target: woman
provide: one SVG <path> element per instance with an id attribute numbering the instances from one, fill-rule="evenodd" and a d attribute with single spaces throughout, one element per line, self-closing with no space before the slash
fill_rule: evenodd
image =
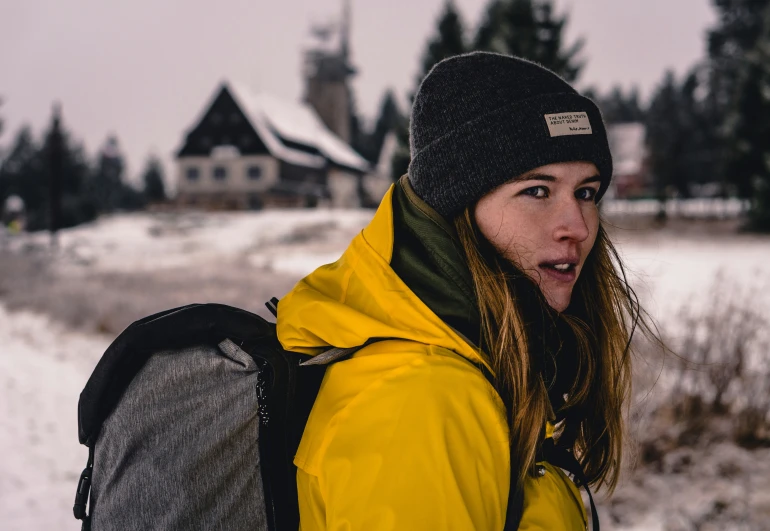
<path id="1" fill-rule="evenodd" d="M 285 349 L 308 353 L 367 344 L 351 358 L 329 367 L 296 456 L 302 530 L 462 530 L 541 529 L 586 529 L 586 515 L 577 486 L 548 455 L 576 455 L 589 484 L 614 487 L 619 471 L 622 436 L 622 407 L 629 391 L 629 323 L 635 302 L 599 219 L 597 203 L 609 184 L 613 169 L 604 126 L 597 107 L 552 72 L 525 60 L 489 53 L 472 53 L 442 61 L 427 75 L 416 96 L 411 119 L 411 162 L 408 174 L 389 190 L 373 219 L 336 263 L 323 266 L 304 279 L 279 303 L 278 336 Z"/>

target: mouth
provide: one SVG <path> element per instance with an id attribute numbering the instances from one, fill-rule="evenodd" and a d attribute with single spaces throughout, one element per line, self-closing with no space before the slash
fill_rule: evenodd
<path id="1" fill-rule="evenodd" d="M 568 283 L 574 282 L 577 276 L 577 269 L 578 259 L 573 257 L 572 257 L 543 262 L 539 264 L 539 268 L 551 278 L 558 281 Z"/>

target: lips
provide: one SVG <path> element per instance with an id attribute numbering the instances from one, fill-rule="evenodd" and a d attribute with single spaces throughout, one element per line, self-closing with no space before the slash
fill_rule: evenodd
<path id="1" fill-rule="evenodd" d="M 551 278 L 557 281 L 571 283 L 576 279 L 576 267 L 579 262 L 578 257 L 571 255 L 543 261 L 539 265 L 539 269 Z"/>

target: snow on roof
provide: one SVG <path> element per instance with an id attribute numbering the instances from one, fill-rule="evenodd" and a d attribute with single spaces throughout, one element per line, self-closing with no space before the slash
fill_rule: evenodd
<path id="1" fill-rule="evenodd" d="M 641 123 L 625 123 L 621 124 L 615 124 L 608 126 L 608 136 L 613 160 L 614 172 L 617 175 L 623 175 L 636 174 L 641 170 L 642 164 L 645 154 L 645 126 Z"/>
<path id="2" fill-rule="evenodd" d="M 370 164 L 345 142 L 326 127 L 312 108 L 307 104 L 294 102 L 268 94 L 254 93 L 244 86 L 234 83 L 228 83 L 227 87 L 273 155 L 290 163 L 314 167 L 322 167 L 326 159 L 338 165 L 363 172 L 370 171 Z M 287 147 L 280 138 L 316 149 L 323 157 Z"/>

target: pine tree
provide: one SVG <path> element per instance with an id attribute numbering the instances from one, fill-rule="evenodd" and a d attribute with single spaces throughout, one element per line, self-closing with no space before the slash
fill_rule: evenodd
<path id="1" fill-rule="evenodd" d="M 646 142 L 649 152 L 650 168 L 654 179 L 658 199 L 664 203 L 668 196 L 670 188 L 676 188 L 683 196 L 689 196 L 689 191 L 686 181 L 682 179 L 680 161 L 684 146 L 684 141 L 680 116 L 681 104 L 680 89 L 673 74 L 670 70 L 665 73 L 663 82 L 654 94 L 647 114 L 646 131 Z M 661 208 L 661 216 L 666 211 Z"/>
<path id="2" fill-rule="evenodd" d="M 119 149 L 118 139 L 114 136 L 108 136 L 99 154 L 96 168 L 91 179 L 91 192 L 100 212 L 111 212 L 119 208 L 120 192 L 124 167 L 124 161 Z"/>
<path id="3" fill-rule="evenodd" d="M 422 73 L 419 77 L 418 82 L 422 80 L 432 68 L 437 63 L 444 59 L 464 53 L 466 50 L 464 30 L 461 18 L 452 0 L 448 0 L 445 5 L 444 11 L 439 21 L 436 35 L 429 41 L 425 52 L 422 59 Z"/>
<path id="4" fill-rule="evenodd" d="M 584 64 L 578 58 L 585 42 L 580 38 L 570 46 L 565 46 L 563 34 L 568 20 L 568 15 L 555 16 L 552 0 L 492 0 L 487 7 L 484 19 L 477 30 L 472 49 L 492 51 L 518 56 L 538 63 L 555 72 L 569 82 L 576 80 Z"/>
<path id="5" fill-rule="evenodd" d="M 639 100 L 639 95 L 638 86 L 633 86 L 626 94 L 620 86 L 615 86 L 607 97 L 599 97 L 591 95 L 590 99 L 594 99 L 601 110 L 605 121 L 610 124 L 621 123 L 643 122 L 645 118 L 645 112 Z"/>
<path id="6" fill-rule="evenodd" d="M 372 136 L 372 160 L 375 164 L 380 157 L 385 138 L 389 132 L 395 130 L 401 122 L 401 115 L 394 94 L 392 90 L 387 90 L 381 101 L 379 113 Z"/>
<path id="7" fill-rule="evenodd" d="M 120 150 L 118 139 L 115 135 L 109 135 L 99 155 L 95 170 L 90 179 L 89 193 L 99 213 L 106 213 L 118 210 L 134 210 L 144 206 L 144 199 L 142 193 L 125 183 L 124 178 L 125 165 L 124 158 Z"/>
<path id="8" fill-rule="evenodd" d="M 710 89 L 716 102 L 725 114 L 735 103 L 745 55 L 754 48 L 762 32 L 763 13 L 770 4 L 770 0 L 712 0 L 718 19 L 717 25 L 708 32 L 708 52 L 711 71 L 711 84 Z"/>
<path id="9" fill-rule="evenodd" d="M 384 141 L 387 134 L 398 127 L 401 119 L 392 90 L 387 90 L 383 96 L 380 104 L 378 116 L 373 129 L 368 132 L 359 127 L 357 117 L 350 122 L 355 125 L 350 129 L 358 131 L 351 144 L 354 149 L 373 165 L 377 164 Z"/>
<path id="10" fill-rule="evenodd" d="M 697 65 L 686 76 L 681 84 L 677 83 L 672 72 L 667 72 L 662 83 L 653 96 L 652 101 L 646 113 L 646 141 L 649 153 L 650 168 L 654 178 L 659 199 L 664 202 L 672 191 L 683 197 L 689 197 L 696 191 L 703 194 L 707 184 L 713 189 L 708 194 L 726 195 L 722 179 L 721 167 L 723 156 L 722 137 L 718 127 L 713 126 L 717 121 L 711 96 L 707 91 L 709 85 L 708 72 L 704 65 Z"/>
<path id="11" fill-rule="evenodd" d="M 716 146 L 713 152 L 713 169 L 720 174 L 722 182 L 742 197 L 748 197 L 751 193 L 751 186 L 746 177 L 735 173 L 735 142 L 729 137 L 735 126 L 735 111 L 742 105 L 738 100 L 742 98 L 742 86 L 746 81 L 747 71 L 749 67 L 746 63 L 748 55 L 756 48 L 758 39 L 762 37 L 764 14 L 770 5 L 770 0 L 711 0 L 718 15 L 717 24 L 708 32 L 708 77 L 708 99 L 709 127 L 714 134 Z"/>
<path id="12" fill-rule="evenodd" d="M 151 156 L 147 161 L 143 174 L 142 181 L 144 184 L 144 189 L 143 191 L 145 199 L 149 202 L 162 202 L 167 199 L 163 177 L 163 169 L 161 161 L 155 156 Z"/>
<path id="13" fill-rule="evenodd" d="M 727 164 L 727 172 L 737 187 L 739 197 L 752 197 L 752 207 L 750 213 L 750 223 L 753 229 L 770 231 L 770 124 L 766 118 L 770 115 L 770 7 L 767 7 L 763 17 L 765 24 L 763 30 L 754 47 L 744 58 L 744 66 L 738 86 L 735 106 L 728 119 L 728 136 L 730 140 Z"/>
<path id="14" fill-rule="evenodd" d="M 0 169 L 0 203 L 12 195 L 18 195 L 23 199 L 28 209 L 41 209 L 45 201 L 45 186 L 43 168 L 38 157 L 40 148 L 34 141 L 30 126 L 24 126 L 18 132 Z"/>
<path id="15" fill-rule="evenodd" d="M 416 80 L 418 85 L 433 67 L 437 63 L 444 59 L 467 52 L 465 41 L 465 34 L 462 20 L 452 0 L 447 0 L 443 12 L 438 21 L 437 30 L 434 36 L 429 39 L 421 61 L 422 69 Z M 410 160 L 409 135 L 409 123 L 407 118 L 403 118 L 395 131 L 398 142 L 398 146 L 394 155 L 392 165 L 392 174 L 394 181 L 407 172 Z M 410 96 L 410 104 L 416 92 L 416 88 Z"/>
<path id="16" fill-rule="evenodd" d="M 50 174 L 52 170 L 50 166 L 50 132 L 46 132 L 41 143 L 35 141 L 29 127 L 23 127 L 17 134 L 0 171 L 0 200 L 12 195 L 18 195 L 24 201 L 27 221 L 26 225 L 29 230 L 39 230 L 47 227 L 48 219 Z M 59 221 L 59 229 L 92 220 L 96 214 L 96 210 L 86 191 L 86 184 L 90 174 L 90 166 L 82 146 L 74 141 L 66 129 L 62 132 L 60 185 L 61 197 L 61 217 Z"/>
<path id="17" fill-rule="evenodd" d="M 764 13 L 770 4 L 770 0 L 712 0 L 718 16 L 718 25 L 708 32 L 708 49 L 710 60 L 721 63 L 718 67 L 727 71 L 736 78 L 740 75 L 740 66 L 746 53 L 754 48 L 763 31 L 763 21 Z"/>

